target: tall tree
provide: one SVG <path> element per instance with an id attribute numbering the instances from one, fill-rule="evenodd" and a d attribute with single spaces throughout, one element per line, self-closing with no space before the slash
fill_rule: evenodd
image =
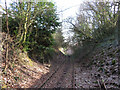
<path id="1" fill-rule="evenodd" d="M 54 43 L 54 40 L 52 34 L 55 33 L 57 26 L 59 26 L 58 17 L 57 17 L 55 5 L 51 2 L 38 2 L 37 4 L 30 2 L 17 2 L 19 3 L 13 2 L 8 10 L 9 15 L 8 20 L 9 24 L 8 26 L 10 30 L 9 31 L 10 36 L 14 39 L 15 44 L 14 47 L 20 47 L 23 51 L 27 51 L 30 52 L 34 54 L 40 54 L 41 58 L 42 57 L 48 53 L 49 49 L 51 49 Z M 7 30 L 5 25 L 6 23 L 5 19 L 5 15 L 3 15 L 3 29 L 5 33 Z"/>

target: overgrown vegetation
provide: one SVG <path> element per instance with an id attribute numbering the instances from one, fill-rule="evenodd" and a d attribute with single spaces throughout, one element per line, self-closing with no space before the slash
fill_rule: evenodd
<path id="1" fill-rule="evenodd" d="M 92 48 L 96 48 L 94 47 L 99 46 L 100 43 L 105 42 L 109 43 L 110 44 L 119 45 L 120 43 L 120 37 L 119 39 L 120 31 L 120 26 L 119 28 L 120 20 L 120 2 L 109 2 L 105 1 L 101 2 L 99 1 L 95 1 L 97 2 L 84 2 L 81 6 L 79 11 L 80 11 L 77 15 L 76 20 L 74 25 L 72 22 L 72 18 L 69 18 L 68 21 L 73 26 L 72 30 L 74 33 L 73 39 L 73 43 L 78 43 L 76 44 L 79 48 L 83 48 L 78 50 L 79 49 L 75 46 L 72 48 L 80 52 L 82 49 L 82 52 L 86 53 L 85 55 L 93 50 Z M 111 42 L 106 42 L 109 41 Z M 114 40 L 114 44 L 113 42 Z M 79 57 L 79 54 L 78 55 Z"/>
<path id="2" fill-rule="evenodd" d="M 18 87 L 13 84 L 17 84 L 19 83 L 18 80 L 22 79 L 21 74 L 21 72 L 25 74 L 27 74 L 22 70 L 25 66 L 28 71 L 29 74 L 28 66 L 29 67 L 32 69 L 32 66 L 34 69 L 33 63 L 36 63 L 31 60 L 35 60 L 36 62 L 47 63 L 54 57 L 55 53 L 55 49 L 53 45 L 55 45 L 56 41 L 54 40 L 57 39 L 53 37 L 53 34 L 55 34 L 57 29 L 60 24 L 58 16 L 56 12 L 56 6 L 51 2 L 40 2 L 36 3 L 32 2 L 13 2 L 8 9 L 7 4 L 7 3 L 5 0 L 5 7 L 7 7 L 3 9 L 4 12 L 2 18 L 2 33 L 1 33 L 3 37 L 2 38 L 2 72 L 1 74 L 3 79 L 5 78 L 6 80 L 1 80 L 2 88 L 11 87 Z M 40 67 L 36 66 L 34 67 L 40 69 L 38 68 Z M 8 80 L 13 80 L 9 82 L 8 81 Z M 28 76 L 25 75 L 27 78 L 29 75 Z M 18 68 L 21 67 L 21 69 Z"/>
<path id="3" fill-rule="evenodd" d="M 13 2 L 10 7 L 7 11 L 8 11 L 8 25 L 10 37 L 14 40 L 14 48 L 20 48 L 23 52 L 27 52 L 31 57 L 36 58 L 40 57 L 39 58 L 38 60 L 41 61 L 46 60 L 47 62 L 47 58 L 44 57 L 46 57 L 50 58 L 50 53 L 54 51 L 53 45 L 55 42 L 53 38 L 52 34 L 55 33 L 56 29 L 60 24 L 58 21 L 58 18 L 56 13 L 56 9 L 55 5 L 51 2 L 40 2 L 36 4 L 37 3 L 27 2 L 21 2 L 23 3 L 17 2 L 19 3 Z M 6 22 L 6 14 L 3 14 L 3 32 L 9 32 L 7 31 Z"/>
<path id="4" fill-rule="evenodd" d="M 120 73 L 119 70 L 120 50 L 120 2 L 116 2 L 110 1 L 112 2 L 102 1 L 102 2 L 95 0 L 95 2 L 84 2 L 81 6 L 79 11 L 80 11 L 77 15 L 76 20 L 74 25 L 73 20 L 74 19 L 70 18 L 69 17 L 68 22 L 73 26 L 72 30 L 74 33 L 73 39 L 73 43 L 77 43 L 72 47 L 75 53 L 73 54 L 73 58 L 76 59 L 76 62 L 79 63 L 79 67 L 77 68 L 79 71 L 79 73 L 78 77 L 81 76 L 78 80 L 80 79 L 79 83 L 78 85 L 83 83 L 81 79 L 85 78 L 84 79 L 84 81 L 87 81 L 88 80 L 87 84 L 89 87 L 89 80 L 91 81 L 90 86 L 96 87 L 92 81 L 93 80 L 94 82 L 96 78 L 96 83 L 100 86 L 97 86 L 98 89 L 98 87 L 105 90 L 110 89 L 116 89 L 120 88 L 119 81 L 119 77 Z M 87 86 L 81 85 L 82 88 L 86 87 Z M 82 76 L 82 72 L 86 73 Z M 88 78 L 83 76 L 87 76 L 88 74 Z M 80 71 L 79 69 L 83 68 Z M 92 78 L 96 77 L 95 78 L 95 79 Z"/>

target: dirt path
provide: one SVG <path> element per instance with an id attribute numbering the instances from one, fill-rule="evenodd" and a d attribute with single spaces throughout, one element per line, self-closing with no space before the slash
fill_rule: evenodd
<path id="1" fill-rule="evenodd" d="M 75 61 L 74 62 L 67 57 L 66 58 L 64 57 L 65 58 L 61 58 L 65 61 L 61 63 L 60 62 L 54 65 L 55 66 L 51 68 L 51 71 L 38 80 L 36 84 L 34 84 L 32 88 L 73 88 L 94 89 L 94 88 L 97 89 L 102 89 L 109 88 L 106 82 L 105 83 L 101 81 L 103 79 L 100 77 L 104 76 L 99 72 L 97 72 L 98 68 L 99 67 L 93 66 L 95 65 L 91 66 L 86 65 L 83 63 L 79 63 Z M 116 90 L 118 89 L 117 87 Z"/>
<path id="2" fill-rule="evenodd" d="M 72 78 L 73 73 L 72 75 L 73 71 L 72 73 L 73 68 L 72 70 L 72 64 L 70 60 L 67 60 L 60 69 L 61 70 L 57 71 L 57 73 L 55 73 L 55 74 L 51 79 L 51 81 L 50 79 L 44 87 L 45 88 L 72 88 L 73 84 L 72 86 L 72 82 L 73 78 L 72 80 L 73 76 Z"/>
<path id="3" fill-rule="evenodd" d="M 73 75 L 74 71 L 73 72 L 74 68 L 73 70 L 73 64 L 71 60 L 69 59 L 71 58 L 65 57 L 64 57 L 62 61 L 65 61 L 63 62 L 58 63 L 60 64 L 54 65 L 54 68 L 52 67 L 51 71 L 39 79 L 36 83 L 37 84 L 35 84 L 30 88 L 73 88 L 74 85 L 73 84 L 74 79 L 73 81 L 74 75 L 73 77 L 74 73 Z"/>

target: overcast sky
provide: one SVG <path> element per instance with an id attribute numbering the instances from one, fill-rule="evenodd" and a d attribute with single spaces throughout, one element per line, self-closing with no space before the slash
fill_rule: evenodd
<path id="1" fill-rule="evenodd" d="M 82 3 L 83 0 L 52 0 L 55 1 L 55 2 L 57 6 L 58 11 L 64 10 L 64 11 L 60 13 L 63 15 L 63 19 L 64 19 L 70 16 L 75 16 L 77 11 L 78 11 L 78 7 L 79 8 L 81 3 Z"/>

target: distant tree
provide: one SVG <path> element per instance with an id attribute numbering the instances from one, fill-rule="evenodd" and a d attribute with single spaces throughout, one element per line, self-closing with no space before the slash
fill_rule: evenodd
<path id="1" fill-rule="evenodd" d="M 60 47 L 64 47 L 64 39 L 63 35 L 62 30 L 63 29 L 59 28 L 55 31 L 57 32 L 54 34 L 55 44 L 56 42 L 55 47 L 60 48 Z"/>

